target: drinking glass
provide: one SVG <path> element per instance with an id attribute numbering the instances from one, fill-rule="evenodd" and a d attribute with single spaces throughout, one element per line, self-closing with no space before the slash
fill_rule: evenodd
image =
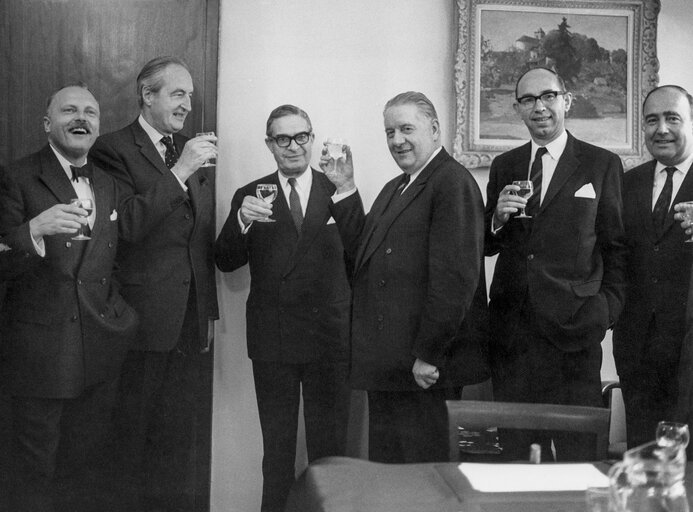
<path id="1" fill-rule="evenodd" d="M 660 421 L 657 426 L 656 431 L 656 437 L 657 443 L 661 446 L 680 447 L 685 449 L 689 442 L 690 438 L 689 428 L 687 424 L 667 421 Z"/>
<path id="2" fill-rule="evenodd" d="M 199 167 L 211 167 L 216 165 L 216 162 L 212 161 L 215 159 L 208 159 Z M 196 133 L 196 137 L 203 136 L 209 136 L 209 135 L 213 136 L 216 134 L 212 131 L 208 131 L 210 132 L 202 132 Z"/>
<path id="3" fill-rule="evenodd" d="M 276 199 L 278 191 L 276 184 L 258 184 L 256 188 L 256 194 L 258 198 L 270 204 Z M 275 222 L 275 220 L 268 217 L 264 219 L 258 219 L 258 222 Z"/>
<path id="4" fill-rule="evenodd" d="M 689 222 L 693 222 L 693 202 L 685 202 L 680 204 L 684 209 L 682 213 L 685 220 Z M 690 238 L 685 240 L 686 243 L 693 243 L 693 234 Z"/>
<path id="5" fill-rule="evenodd" d="M 513 181 L 513 185 L 519 186 L 520 190 L 515 194 L 521 197 L 527 199 L 533 194 L 533 182 L 530 180 L 520 180 L 518 181 Z M 526 208 L 524 206 L 516 217 L 519 218 L 533 218 L 530 216 L 525 213 Z"/>
<path id="6" fill-rule="evenodd" d="M 344 139 L 335 137 L 328 137 L 325 141 L 326 148 L 329 156 L 334 160 L 336 169 L 337 161 L 340 158 L 347 158 L 343 150 L 343 145 L 347 144 Z"/>
<path id="7" fill-rule="evenodd" d="M 90 216 L 93 210 L 93 200 L 89 198 L 74 198 L 70 200 L 70 205 L 76 206 L 81 208 L 87 211 L 87 218 Z M 84 234 L 83 229 L 83 225 L 81 225 L 76 236 L 72 237 L 73 240 L 91 240 L 91 237 Z"/>

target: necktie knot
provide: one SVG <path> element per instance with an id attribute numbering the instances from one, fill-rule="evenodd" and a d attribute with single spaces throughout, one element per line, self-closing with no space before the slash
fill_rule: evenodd
<path id="1" fill-rule="evenodd" d="M 662 170 L 667 173 L 667 179 L 668 179 L 673 176 L 674 172 L 678 171 L 676 167 L 667 167 Z"/>
<path id="2" fill-rule="evenodd" d="M 70 167 L 72 175 L 72 181 L 77 182 L 80 177 L 87 178 L 91 180 L 93 177 L 93 167 L 88 163 L 81 167 L 71 166 Z"/>
<path id="3" fill-rule="evenodd" d="M 165 155 L 164 154 L 166 166 L 170 169 L 174 166 L 178 159 L 178 153 L 175 145 L 171 136 L 169 135 L 161 138 L 161 142 L 163 143 L 166 148 Z"/>

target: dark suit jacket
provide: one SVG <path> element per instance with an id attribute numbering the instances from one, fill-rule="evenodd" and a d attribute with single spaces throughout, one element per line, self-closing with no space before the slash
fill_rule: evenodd
<path id="1" fill-rule="evenodd" d="M 486 224 L 486 255 L 498 255 L 490 291 L 491 338 L 493 345 L 512 343 L 514 329 L 522 307 L 528 305 L 542 334 L 562 350 L 571 351 L 602 342 L 606 329 L 618 318 L 624 299 L 624 270 L 626 253 L 622 209 L 622 165 L 618 156 L 608 151 L 581 141 L 568 134 L 567 145 L 558 163 L 539 210 L 532 219 L 511 218 L 495 235 L 491 233 L 491 222 L 500 191 L 515 180 L 526 179 L 532 149 L 529 143 L 498 156 L 492 163 L 487 191 Z M 595 198 L 575 197 L 578 190 L 591 184 Z"/>
<path id="2" fill-rule="evenodd" d="M 96 207 L 96 216 L 90 242 L 72 241 L 72 235 L 57 235 L 44 237 L 46 256 L 42 259 L 34 250 L 29 229 L 29 220 L 56 203 L 68 203 L 76 193 L 50 147 L 46 146 L 40 151 L 10 165 L 2 176 L 0 187 L 0 233 L 5 243 L 21 255 L 21 264 L 14 271 L 17 275 L 9 282 L 5 307 L 6 319 L 3 329 L 3 374 L 10 391 L 14 395 L 54 398 L 71 398 L 80 395 L 85 387 L 115 377 L 118 373 L 136 324 L 136 315 L 119 294 L 112 275 L 117 246 L 117 187 L 114 180 L 96 167 L 92 183 Z"/>
<path id="3" fill-rule="evenodd" d="M 441 377 L 435 387 L 450 387 L 484 380 L 488 377 L 485 353 L 487 312 L 483 260 L 483 202 L 477 183 L 468 171 L 442 149 L 401 195 L 393 196 L 400 181 L 399 177 L 388 182 L 376 199 L 368 216 L 358 245 L 350 243 L 350 251 L 355 257 L 353 288 L 351 383 L 357 389 L 420 391 L 412 375 L 413 362 L 418 358 L 439 368 Z"/>
<path id="4" fill-rule="evenodd" d="M 624 219 L 629 252 L 626 278 L 627 282 L 626 299 L 623 311 L 615 327 L 613 340 L 615 363 L 620 376 L 639 369 L 649 361 L 643 359 L 643 351 L 648 340 L 647 332 L 651 320 L 655 318 L 658 340 L 655 349 L 659 362 L 664 366 L 670 365 L 673 373 L 678 365 L 682 341 L 685 333 L 685 318 L 691 262 L 691 244 L 683 243 L 687 236 L 674 217 L 673 208 L 669 211 L 662 236 L 658 237 L 652 225 L 652 196 L 655 164 L 654 160 L 626 172 L 624 179 Z M 689 170 L 673 202 L 693 201 L 693 173 Z"/>
<path id="5" fill-rule="evenodd" d="M 352 231 L 351 212 L 364 212 L 358 192 L 344 200 L 342 215 L 337 215 L 331 198 L 336 187 L 321 173 L 311 169 L 313 179 L 300 238 L 296 230 L 276 172 L 240 188 L 233 197 L 230 214 L 216 242 L 216 262 L 220 270 L 228 272 L 250 263 L 251 285 L 246 309 L 248 354 L 253 360 L 299 363 L 329 359 L 346 359 L 348 346 L 349 318 L 351 290 L 348 282 L 344 250 L 338 229 L 347 233 Z M 273 223 L 254 222 L 246 234 L 242 234 L 238 219 L 238 212 L 246 195 L 255 195 L 257 183 L 275 183 L 280 193 L 273 204 Z"/>
<path id="6" fill-rule="evenodd" d="M 132 124 L 118 131 L 99 137 L 91 150 L 91 156 L 98 165 L 117 179 L 125 197 L 120 206 L 121 218 L 120 234 L 121 244 L 118 254 L 119 271 L 118 276 L 123 284 L 123 295 L 140 315 L 140 327 L 134 348 L 139 350 L 166 351 L 173 349 L 178 341 L 186 311 L 191 285 L 194 285 L 198 321 L 199 343 L 205 344 L 209 319 L 218 317 L 213 255 L 215 213 L 213 180 L 207 170 L 199 169 L 187 182 L 188 190 L 187 195 L 167 166 L 136 119 Z M 174 141 L 181 153 L 187 139 L 174 133 Z"/>

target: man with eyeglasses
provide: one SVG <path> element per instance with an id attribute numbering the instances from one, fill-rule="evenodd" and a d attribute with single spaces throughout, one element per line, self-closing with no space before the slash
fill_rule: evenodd
<path id="1" fill-rule="evenodd" d="M 496 157 L 492 163 L 487 191 L 486 226 L 486 256 L 498 255 L 490 291 L 491 350 L 494 396 L 499 401 L 601 406 L 601 341 L 620 313 L 624 299 L 624 279 L 625 251 L 621 191 L 623 170 L 619 156 L 577 139 L 565 130 L 565 118 L 573 100 L 563 81 L 553 70 L 535 67 L 522 75 L 516 84 L 514 109 L 528 128 L 531 138 L 530 142 Z M 544 454 L 550 454 L 551 438 L 555 445 L 557 461 L 582 460 L 595 456 L 584 451 L 590 444 L 579 435 L 563 433 L 551 435 L 514 431 L 501 433 L 501 442 L 507 457 L 526 460 L 531 442 L 541 442 Z M 519 196 L 520 187 L 512 182 L 531 179 L 535 192 L 528 200 Z M 517 213 L 523 207 L 530 218 L 518 218 Z"/>
<path id="2" fill-rule="evenodd" d="M 272 111 L 267 121 L 265 143 L 275 159 L 278 170 L 239 189 L 232 199 L 230 214 L 216 242 L 216 264 L 221 271 L 230 272 L 249 263 L 251 280 L 246 312 L 248 354 L 252 361 L 257 402 L 263 438 L 263 481 L 262 512 L 283 511 L 295 472 L 295 453 L 300 395 L 302 391 L 308 460 L 344 454 L 350 389 L 346 384 L 350 301 L 351 295 L 340 232 L 346 236 L 354 230 L 354 222 L 364 210 L 358 192 L 342 199 L 338 215 L 332 199 L 336 188 L 325 175 L 310 167 L 314 137 L 310 119 L 305 111 L 293 105 L 282 105 Z M 261 190 L 269 190 L 268 203 L 258 197 Z"/>

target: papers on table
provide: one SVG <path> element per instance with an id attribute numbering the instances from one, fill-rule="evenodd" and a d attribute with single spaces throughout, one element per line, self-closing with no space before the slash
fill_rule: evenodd
<path id="1" fill-rule="evenodd" d="M 610 484 L 607 477 L 591 464 L 495 464 L 463 463 L 458 466 L 459 471 L 466 477 L 474 489 L 484 492 L 536 492 L 559 491 L 583 491 L 588 487 L 606 487 Z"/>

